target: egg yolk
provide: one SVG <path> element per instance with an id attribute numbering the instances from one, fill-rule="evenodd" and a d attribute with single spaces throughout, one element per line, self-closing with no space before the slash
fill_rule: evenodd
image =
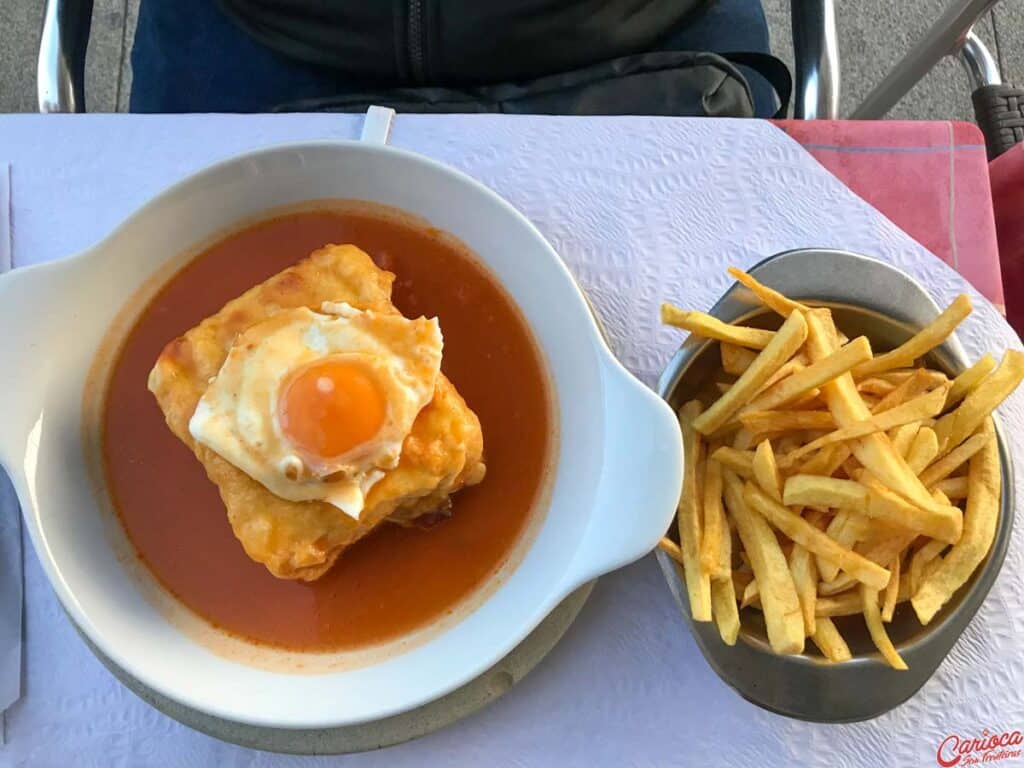
<path id="1" fill-rule="evenodd" d="M 308 366 L 299 371 L 286 383 L 279 400 L 279 415 L 282 432 L 299 449 L 307 454 L 323 458 L 340 456 L 372 438 L 379 430 L 385 420 L 386 401 L 373 374 L 364 366 L 347 361 L 329 360 Z"/>

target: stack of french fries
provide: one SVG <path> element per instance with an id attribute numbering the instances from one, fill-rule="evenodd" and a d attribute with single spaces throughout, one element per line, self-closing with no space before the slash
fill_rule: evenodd
<path id="1" fill-rule="evenodd" d="M 923 366 L 922 359 L 949 336 L 972 309 L 968 296 L 962 294 L 928 326 L 894 350 L 876 356 L 867 337 L 848 339 L 835 325 L 830 310 L 795 302 L 734 268 L 729 272 L 785 320 L 777 331 L 726 324 L 706 314 L 662 305 L 662 322 L 719 342 L 723 374 L 707 404 L 693 399 L 679 409 L 685 453 L 684 486 L 677 517 L 679 544 L 666 536 L 660 546 L 681 565 L 694 621 L 715 621 L 723 642 L 734 645 L 740 629 L 740 608 L 761 610 L 771 648 L 778 654 L 803 653 L 806 637 L 833 663 L 851 659 L 850 649 L 832 619 L 861 613 L 874 644 L 892 668 L 907 669 L 885 629 L 899 603 L 909 601 L 921 625 L 927 625 L 984 560 L 994 539 L 999 514 L 1001 472 L 991 413 L 1024 379 L 1024 354 L 1010 350 L 999 364 L 988 354 L 955 378 Z"/>

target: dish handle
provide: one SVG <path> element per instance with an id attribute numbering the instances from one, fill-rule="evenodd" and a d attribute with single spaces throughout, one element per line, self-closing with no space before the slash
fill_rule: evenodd
<path id="1" fill-rule="evenodd" d="M 59 261 L 44 264 L 17 268 L 0 275 L 0 464 L 10 469 L 21 464 L 25 454 L 26 441 L 41 412 L 45 377 L 52 363 L 59 363 L 65 347 L 75 344 L 76 333 L 73 313 L 65 303 L 54 302 L 54 296 L 65 302 L 81 294 L 73 284 L 76 272 Z"/>
<path id="2" fill-rule="evenodd" d="M 668 404 L 633 376 L 616 360 L 610 359 L 604 370 L 605 418 L 602 471 L 596 494 L 595 508 L 571 568 L 572 579 L 582 583 L 635 561 L 652 550 L 666 531 L 675 513 L 681 492 L 683 460 L 681 434 L 677 418 Z"/>

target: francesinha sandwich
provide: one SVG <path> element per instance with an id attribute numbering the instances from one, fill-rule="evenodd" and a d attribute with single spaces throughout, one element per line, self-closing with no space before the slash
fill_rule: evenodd
<path id="1" fill-rule="evenodd" d="M 165 347 L 150 374 L 149 383 L 172 431 L 192 450 L 218 488 L 234 533 L 251 559 L 262 563 L 278 578 L 313 580 L 324 574 L 346 548 L 385 521 L 407 524 L 422 516 L 447 510 L 451 494 L 484 478 L 482 431 L 477 417 L 440 370 L 444 342 L 436 318 L 404 318 L 390 301 L 394 275 L 377 267 L 366 253 L 351 245 L 328 245 L 240 296 Z"/>

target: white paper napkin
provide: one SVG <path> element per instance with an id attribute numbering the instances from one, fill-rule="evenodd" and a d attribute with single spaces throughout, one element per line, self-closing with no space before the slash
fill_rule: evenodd
<path id="1" fill-rule="evenodd" d="M 17 499 L 6 475 L 0 468 L 0 745 L 5 742 L 5 715 L 7 708 L 17 701 L 21 693 L 22 628 L 22 561 L 20 515 Z M 10 166 L 0 163 L 0 273 L 11 268 L 10 205 Z"/>

